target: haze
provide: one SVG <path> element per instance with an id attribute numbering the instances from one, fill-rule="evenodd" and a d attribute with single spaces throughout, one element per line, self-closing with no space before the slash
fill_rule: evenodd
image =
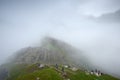
<path id="1" fill-rule="evenodd" d="M 22 48 L 30 46 L 35 46 L 40 44 L 40 40 L 45 36 L 51 36 L 64 41 L 74 46 L 84 52 L 84 53 L 92 62 L 100 67 L 104 68 L 107 71 L 120 77 L 120 68 L 119 70 L 120 64 L 120 57 L 119 59 L 120 53 L 120 5 L 120 0 L 43 0 L 28 0 L 15 0 L 0 0 L 0 64 L 2 64 L 8 57 L 13 55 L 14 53 Z"/>

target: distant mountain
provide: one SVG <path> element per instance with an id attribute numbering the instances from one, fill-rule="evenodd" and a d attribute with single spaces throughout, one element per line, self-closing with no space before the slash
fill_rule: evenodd
<path id="1" fill-rule="evenodd" d="M 107 23 L 120 23 L 120 10 L 117 11 L 112 13 L 107 13 L 102 15 L 98 17 L 90 17 L 91 19 L 98 22 Z"/>
<path id="2" fill-rule="evenodd" d="M 16 53 L 15 57 L 13 58 L 12 63 L 39 63 L 54 64 L 67 64 L 77 66 L 86 67 L 84 66 L 88 67 L 87 64 L 90 64 L 82 53 L 82 52 L 78 50 L 72 46 L 62 41 L 58 40 L 54 38 L 48 37 L 46 37 L 42 40 L 41 45 L 42 46 L 36 47 L 30 47 L 22 49 Z M 78 56 L 79 53 L 79 58 Z"/>

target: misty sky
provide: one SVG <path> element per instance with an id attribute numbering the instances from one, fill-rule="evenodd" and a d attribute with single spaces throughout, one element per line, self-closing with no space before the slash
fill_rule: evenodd
<path id="1" fill-rule="evenodd" d="M 120 68 L 119 70 L 120 64 L 120 57 L 119 59 L 120 53 L 120 0 L 43 0 L 0 0 L 0 63 L 4 62 L 8 56 L 10 56 L 20 49 L 25 47 L 38 45 L 40 44 L 40 40 L 45 36 L 51 36 L 64 41 L 76 47 L 84 52 L 86 56 L 88 56 L 91 61 L 111 72 L 120 76 Z M 111 16 L 111 18 L 110 18 L 106 16 Z M 111 19 L 113 21 L 108 21 Z"/>

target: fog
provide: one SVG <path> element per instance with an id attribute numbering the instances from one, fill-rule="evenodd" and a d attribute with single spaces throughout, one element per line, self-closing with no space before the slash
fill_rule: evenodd
<path id="1" fill-rule="evenodd" d="M 30 46 L 35 46 L 40 44 L 40 40 L 45 36 L 51 36 L 64 41 L 70 44 L 83 51 L 86 56 L 95 64 L 102 68 L 108 72 L 112 73 L 120 77 L 120 68 L 119 70 L 120 64 L 120 57 L 119 59 L 120 53 L 120 5 L 120 0 L 50 0 L 44 0 L 46 1 L 40 0 L 29 0 L 31 1 L 25 0 L 18 1 L 12 0 L 0 0 L 0 53 L 0 64 L 1 64 L 10 56 L 14 54 L 14 53 L 22 48 Z M 113 16 L 110 18 L 105 16 L 108 16 L 106 15 Z M 108 20 L 112 19 L 112 21 Z"/>

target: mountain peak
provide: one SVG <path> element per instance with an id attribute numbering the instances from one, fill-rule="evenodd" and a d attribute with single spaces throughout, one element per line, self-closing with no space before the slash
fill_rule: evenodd
<path id="1" fill-rule="evenodd" d="M 52 64 L 67 64 L 76 66 L 80 65 L 79 66 L 83 67 L 84 64 L 88 64 L 88 61 L 84 60 L 86 59 L 81 52 L 81 51 L 78 50 L 72 46 L 68 44 L 63 41 L 55 39 L 55 38 L 50 37 L 46 37 L 42 39 L 41 46 L 37 47 L 33 47 L 21 49 L 16 55 L 13 59 L 12 62 L 15 63 L 25 63 L 29 64 L 33 63 L 37 63 Z M 79 54 L 79 59 L 78 56 L 78 52 Z"/>
<path id="2" fill-rule="evenodd" d="M 38 62 L 40 63 L 55 64 L 55 63 L 62 64 L 68 64 L 72 62 L 72 58 L 71 54 L 73 49 L 74 51 L 74 47 L 72 50 L 72 47 L 68 44 L 64 42 L 51 37 L 46 37 L 42 39 L 41 45 L 40 47 L 36 47 L 26 48 L 21 50 L 17 53 L 15 59 L 14 57 L 13 62 L 18 63 L 34 63 Z"/>

